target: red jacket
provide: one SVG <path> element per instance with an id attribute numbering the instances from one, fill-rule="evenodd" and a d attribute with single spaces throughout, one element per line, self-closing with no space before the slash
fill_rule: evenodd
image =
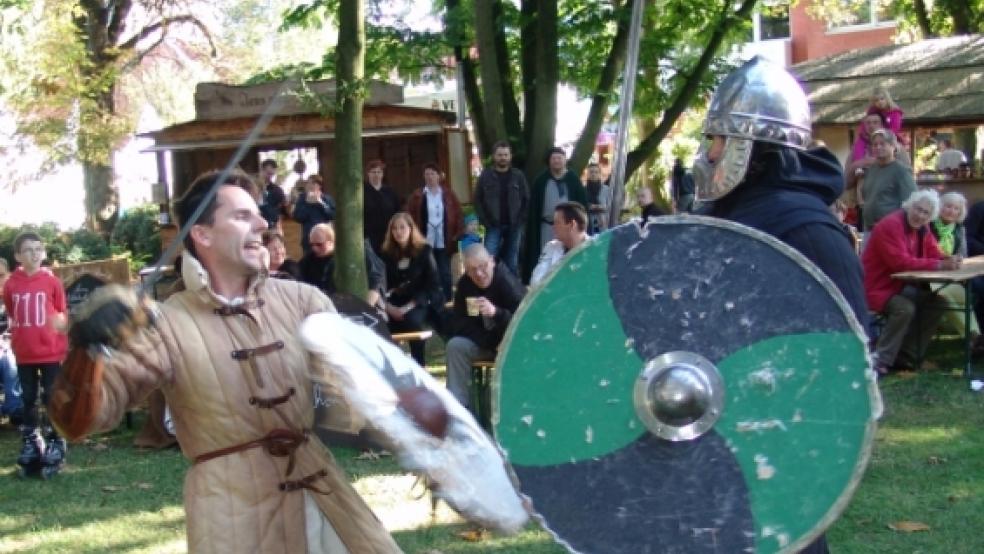
<path id="1" fill-rule="evenodd" d="M 464 230 L 462 210 L 456 194 L 446 186 L 442 185 L 442 199 L 444 207 L 444 227 L 445 249 L 450 253 L 457 252 L 457 242 Z M 427 228 L 427 209 L 423 187 L 416 188 L 406 202 L 404 209 L 413 219 L 422 235 L 426 238 Z"/>
<path id="2" fill-rule="evenodd" d="M 43 267 L 33 275 L 28 275 L 22 268 L 18 268 L 11 275 L 3 289 L 3 301 L 8 313 L 11 336 L 11 345 L 18 364 L 32 364 L 61 363 L 67 351 L 67 337 L 53 328 L 55 314 L 66 312 L 66 297 L 62 282 L 49 270 Z"/>
<path id="3" fill-rule="evenodd" d="M 891 278 L 892 274 L 905 271 L 934 270 L 939 268 L 940 260 L 946 257 L 939 249 L 935 238 L 927 226 L 921 229 L 914 229 L 907 224 L 905 210 L 898 210 L 886 216 L 875 225 L 862 255 L 862 261 L 864 273 L 864 285 L 868 307 L 875 312 L 881 312 L 890 298 L 903 290 L 904 282 Z"/>

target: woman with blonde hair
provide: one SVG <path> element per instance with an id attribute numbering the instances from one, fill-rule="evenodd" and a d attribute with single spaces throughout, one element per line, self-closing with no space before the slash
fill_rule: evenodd
<path id="1" fill-rule="evenodd" d="M 967 256 L 967 243 L 964 222 L 967 215 L 967 201 L 963 194 L 951 191 L 941 195 L 939 216 L 931 223 L 930 229 L 937 241 L 940 250 L 947 255 L 955 255 L 963 258 Z M 954 330 L 962 336 L 968 328 L 972 340 L 972 350 L 977 355 L 984 354 L 984 342 L 981 338 L 979 323 L 973 314 L 967 322 L 963 308 L 966 302 L 966 293 L 964 288 L 954 283 L 942 288 L 939 293 L 947 301 L 949 309 L 944 314 L 943 324 Z"/>
<path id="2" fill-rule="evenodd" d="M 385 309 L 390 321 L 391 332 L 412 332 L 424 329 L 432 309 L 439 310 L 444 302 L 437 266 L 430 246 L 420 232 L 411 216 L 406 212 L 397 212 L 390 220 L 382 246 L 381 256 L 386 266 L 386 282 L 390 288 L 386 292 Z M 411 355 L 419 365 L 424 366 L 424 341 L 410 341 Z"/>

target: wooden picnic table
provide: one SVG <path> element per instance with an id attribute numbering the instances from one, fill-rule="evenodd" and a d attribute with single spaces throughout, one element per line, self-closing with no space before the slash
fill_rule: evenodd
<path id="1" fill-rule="evenodd" d="M 965 376 L 970 377 L 973 372 L 971 356 L 970 318 L 974 316 L 973 311 L 974 302 L 971 281 L 977 277 L 984 276 L 984 255 L 967 258 L 963 260 L 959 269 L 953 270 L 931 270 L 911 271 L 895 273 L 891 277 L 907 282 L 925 284 L 929 285 L 934 293 L 948 286 L 962 286 L 965 291 L 965 302 L 962 308 L 964 312 L 964 370 Z M 933 289 L 932 285 L 940 285 Z"/>

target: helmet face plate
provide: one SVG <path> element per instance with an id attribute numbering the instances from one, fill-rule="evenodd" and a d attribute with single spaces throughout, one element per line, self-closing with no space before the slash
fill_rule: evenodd
<path id="1" fill-rule="evenodd" d="M 696 198 L 701 201 L 711 201 L 716 200 L 726 195 L 743 181 L 748 168 L 753 145 L 753 141 L 747 139 L 729 136 L 726 140 L 725 146 L 719 159 L 712 163 L 708 159 L 707 144 L 701 146 L 692 168 L 695 186 Z"/>

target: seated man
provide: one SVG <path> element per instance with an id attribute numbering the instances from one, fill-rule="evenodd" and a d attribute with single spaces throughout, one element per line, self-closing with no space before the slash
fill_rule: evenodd
<path id="1" fill-rule="evenodd" d="M 547 275 L 554 266 L 558 265 L 563 258 L 568 252 L 589 238 L 586 231 L 587 215 L 584 209 L 578 202 L 560 202 L 555 208 L 553 220 L 553 233 L 555 238 L 547 243 L 542 250 L 539 260 L 531 275 L 530 285 L 535 286 Z"/>
<path id="2" fill-rule="evenodd" d="M 465 274 L 458 281 L 448 333 L 449 337 L 446 348 L 448 389 L 463 406 L 469 407 L 472 363 L 477 360 L 492 359 L 508 325 L 524 294 L 523 287 L 516 276 L 502 265 L 497 265 L 483 245 L 474 243 L 462 252 Z"/>
<path id="3" fill-rule="evenodd" d="M 309 237 L 310 251 L 303 256 L 298 265 L 302 281 L 316 287 L 329 296 L 337 292 L 337 288 L 334 281 L 335 262 L 334 258 L 335 246 L 335 234 L 333 226 L 329 223 L 319 223 L 312 228 Z M 373 252 L 367 240 L 364 244 L 369 293 L 366 302 L 374 307 L 379 302 L 381 295 L 380 290 L 385 289 L 385 267 L 383 263 Z"/>
<path id="4" fill-rule="evenodd" d="M 936 240 L 928 229 L 928 224 L 937 217 L 939 210 L 939 197 L 936 191 L 928 189 L 913 192 L 903 204 L 902 209 L 885 216 L 872 230 L 870 239 L 862 255 L 865 291 L 869 309 L 884 315 L 886 322 L 875 347 L 874 368 L 880 374 L 886 374 L 893 367 L 909 367 L 923 355 L 946 306 L 946 301 L 926 288 L 892 278 L 892 274 L 905 271 L 930 270 L 954 270 L 960 267 L 960 256 L 947 257 L 939 249 Z M 920 318 L 914 322 L 917 306 Z"/>

